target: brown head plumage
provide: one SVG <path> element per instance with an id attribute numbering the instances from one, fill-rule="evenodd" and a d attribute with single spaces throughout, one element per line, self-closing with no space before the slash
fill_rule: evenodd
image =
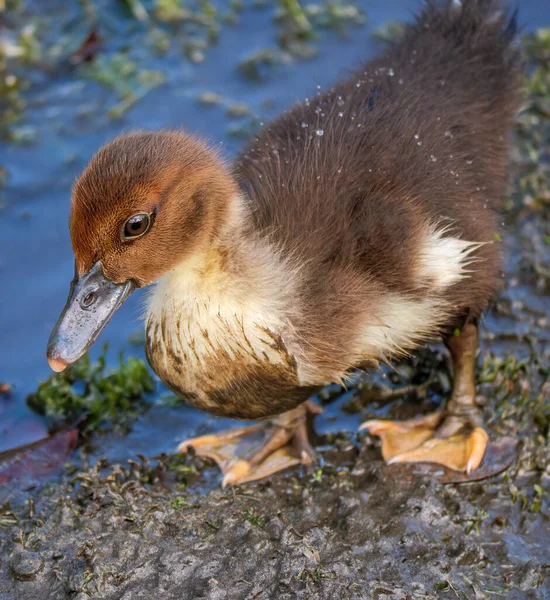
<path id="1" fill-rule="evenodd" d="M 86 273 L 100 260 L 106 277 L 115 282 L 131 280 L 140 286 L 149 284 L 195 250 L 211 242 L 224 222 L 230 200 L 237 192 L 235 184 L 216 155 L 203 142 L 179 132 L 142 132 L 121 136 L 105 146 L 95 155 L 74 186 L 70 222 L 70 229 L 78 274 Z"/>

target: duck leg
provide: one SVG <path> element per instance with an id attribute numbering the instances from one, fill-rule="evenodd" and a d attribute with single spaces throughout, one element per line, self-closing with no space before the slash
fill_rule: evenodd
<path id="1" fill-rule="evenodd" d="M 360 427 L 382 438 L 382 454 L 387 463 L 408 462 L 435 462 L 456 471 L 469 473 L 479 467 L 483 459 L 488 441 L 488 435 L 484 429 L 481 412 L 476 403 L 475 384 L 475 355 L 478 345 L 478 332 L 476 324 L 466 324 L 458 336 L 451 336 L 444 341 L 451 354 L 453 364 L 454 380 L 452 395 L 445 410 L 431 414 L 425 417 L 399 422 L 376 420 L 368 421 Z"/>
<path id="2" fill-rule="evenodd" d="M 223 486 L 240 484 L 261 479 L 298 464 L 312 464 L 315 460 L 315 452 L 309 442 L 308 433 L 312 418 L 323 411 L 318 406 L 308 401 L 297 408 L 289 411 L 270 421 L 217 434 L 207 435 L 184 441 L 178 447 L 178 451 L 185 452 L 192 446 L 197 455 L 207 457 L 215 461 L 223 472 Z"/>

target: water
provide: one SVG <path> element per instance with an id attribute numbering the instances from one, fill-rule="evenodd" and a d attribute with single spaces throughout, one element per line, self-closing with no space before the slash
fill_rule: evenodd
<path id="1" fill-rule="evenodd" d="M 264 120 L 286 109 L 294 102 L 314 93 L 317 85 L 324 89 L 361 61 L 373 55 L 377 47 L 371 32 L 389 20 L 407 20 L 419 3 L 411 0 L 367 1 L 357 2 L 367 15 L 368 27 L 351 27 L 347 39 L 334 32 L 323 32 L 318 55 L 313 59 L 275 67 L 261 84 L 249 81 L 236 71 L 236 61 L 276 41 L 271 9 L 244 10 L 238 26 L 223 26 L 218 44 L 207 50 L 203 64 L 193 65 L 178 51 L 171 51 L 163 58 L 145 49 L 143 67 L 165 70 L 168 82 L 147 94 L 120 119 L 110 119 L 106 112 L 114 94 L 94 82 L 82 80 L 67 68 L 44 72 L 26 97 L 29 106 L 25 113 L 25 123 L 37 132 L 36 142 L 23 145 L 1 144 L 0 162 L 10 173 L 8 184 L 0 193 L 4 207 L 0 211 L 0 331 L 0 381 L 12 384 L 14 388 L 9 398 L 0 399 L 0 451 L 39 439 L 45 432 L 43 421 L 26 407 L 25 398 L 50 372 L 45 356 L 46 342 L 65 301 L 73 271 L 73 258 L 67 224 L 71 184 L 95 150 L 121 132 L 137 128 L 183 127 L 221 145 L 224 154 L 232 157 L 244 142 L 226 135 L 230 121 L 221 107 L 204 107 L 197 100 L 201 93 L 208 91 L 221 95 L 226 103 L 246 102 Z M 129 355 L 143 356 L 143 349 L 129 344 L 129 337 L 142 327 L 139 317 L 144 292 L 137 292 L 120 310 L 101 336 L 91 355 L 98 355 L 103 341 L 109 341 L 113 361 L 121 348 Z M 519 0 L 520 20 L 527 31 L 550 23 L 550 4 L 536 0 Z M 190 434 L 208 417 L 191 409 L 179 408 L 178 436 Z M 26 2 L 52 15 L 66 9 L 65 1 Z M 113 12 L 113 29 L 129 18 L 120 8 Z M 87 24 L 77 21 L 73 27 L 84 32 Z M 67 10 L 80 15 L 75 4 Z"/>

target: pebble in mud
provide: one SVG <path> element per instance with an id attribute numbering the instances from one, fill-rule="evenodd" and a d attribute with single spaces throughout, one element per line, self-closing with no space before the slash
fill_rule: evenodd
<path id="1" fill-rule="evenodd" d="M 14 553 L 11 557 L 9 562 L 12 573 L 15 578 L 21 581 L 27 581 L 34 580 L 37 574 L 41 572 L 44 566 L 44 561 L 39 553 L 27 550 L 21 550 Z"/>

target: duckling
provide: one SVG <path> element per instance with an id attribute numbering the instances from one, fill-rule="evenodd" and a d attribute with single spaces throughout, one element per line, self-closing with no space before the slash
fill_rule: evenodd
<path id="1" fill-rule="evenodd" d="M 263 128 L 231 166 L 198 138 L 180 131 L 137 132 L 119 137 L 99 150 L 74 185 L 69 225 L 75 257 L 75 274 L 66 305 L 50 337 L 47 353 L 51 368 L 59 372 L 83 354 L 133 290 L 154 283 L 146 308 L 146 353 L 151 366 L 169 388 L 200 409 L 219 416 L 272 421 L 183 442 L 181 447 L 215 459 L 223 470 L 225 485 L 255 480 L 298 463 L 312 463 L 315 454 L 308 440 L 308 419 L 320 410 L 308 399 L 327 383 L 346 383 L 352 370 L 398 358 L 440 335 L 451 353 L 455 384 L 445 410 L 405 422 L 374 420 L 363 425 L 382 440 L 382 455 L 389 462 L 435 462 L 462 473 L 479 468 L 489 440 L 475 396 L 474 367 L 480 318 L 501 285 L 501 249 L 494 239 L 499 228 L 498 208 L 507 182 L 507 135 L 520 100 L 518 63 L 513 44 L 515 23 L 500 0 L 432 1 L 385 52 L 330 89 L 297 105 Z M 246 435 L 266 434 L 260 446 L 243 456 L 237 452 Z"/>

